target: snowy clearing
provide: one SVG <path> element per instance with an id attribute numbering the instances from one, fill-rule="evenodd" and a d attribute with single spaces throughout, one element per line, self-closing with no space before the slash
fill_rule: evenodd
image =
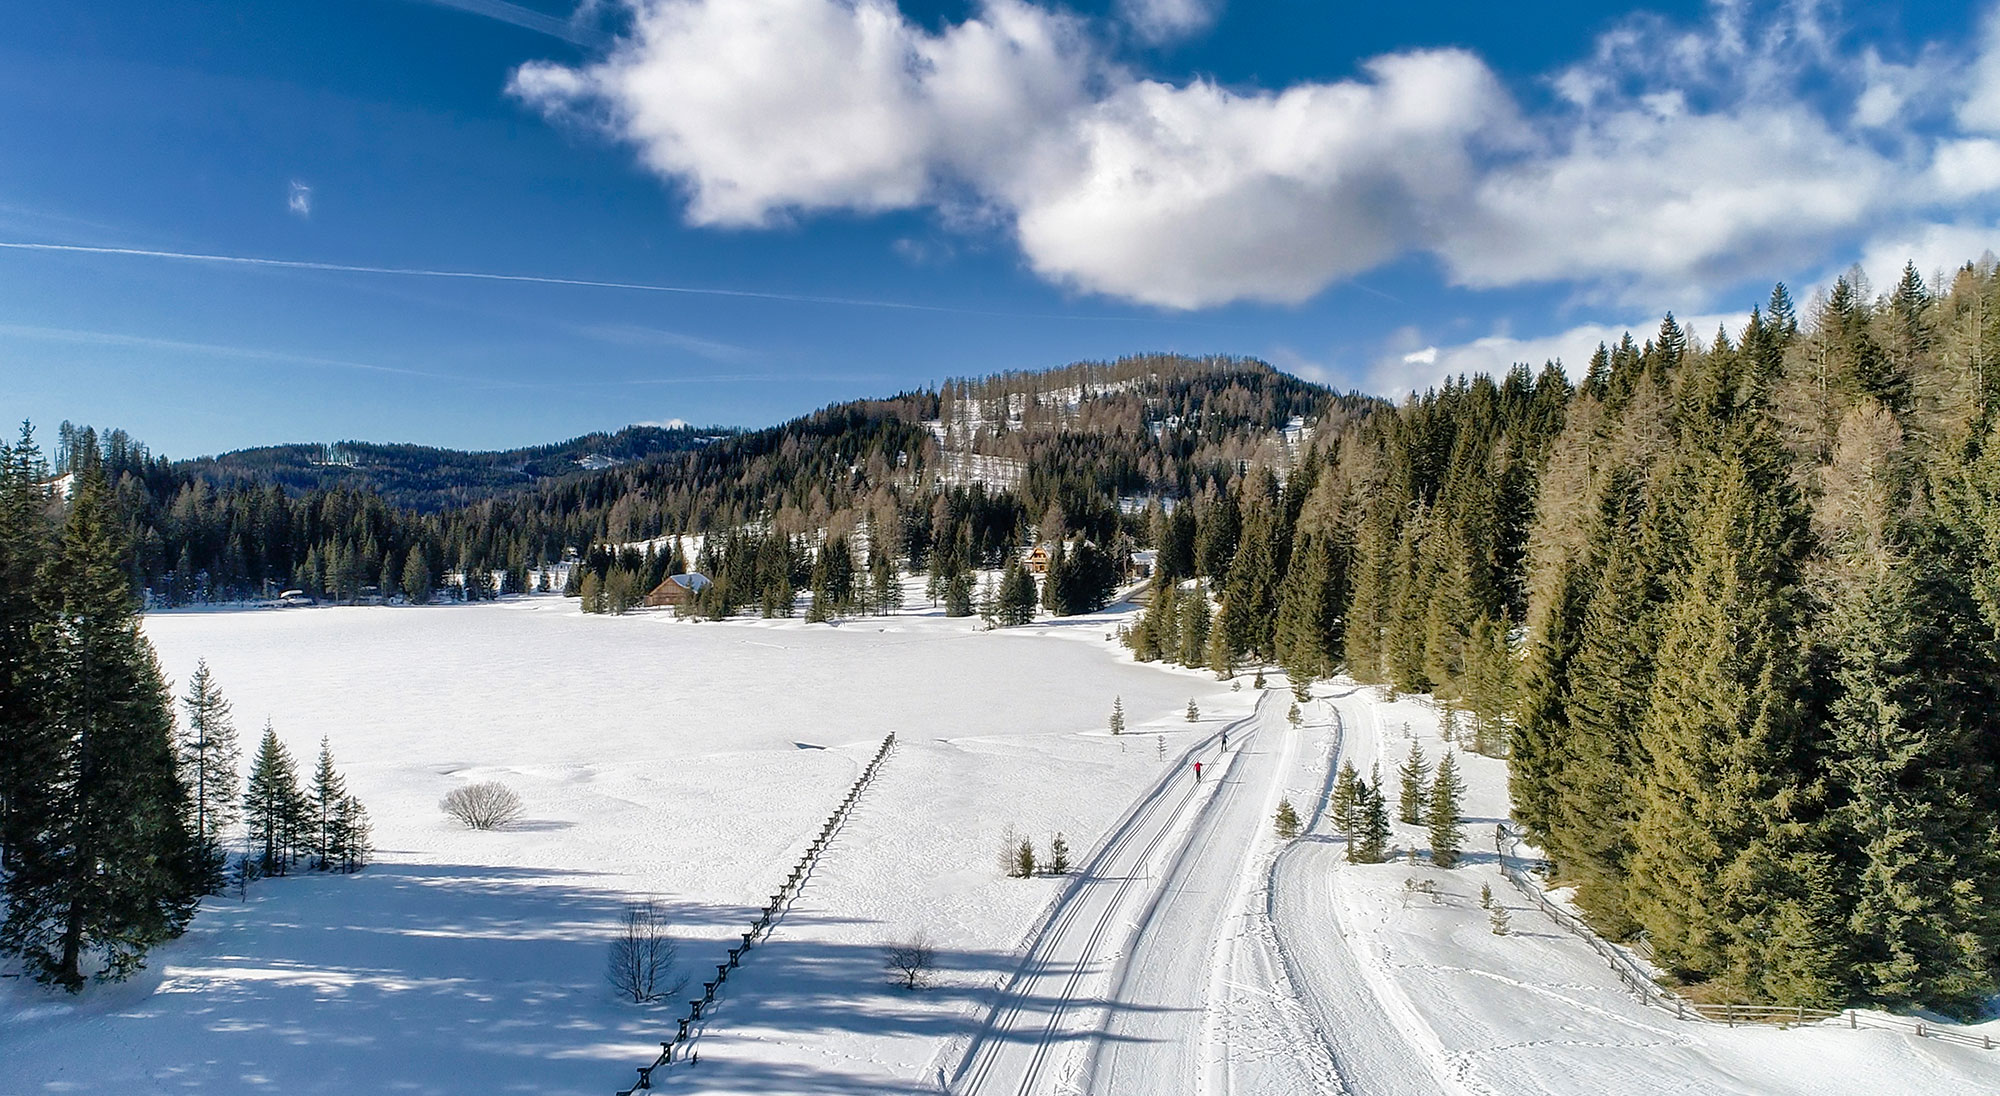
<path id="1" fill-rule="evenodd" d="M 684 1001 L 642 1009 L 615 1001 L 601 974 L 614 922 L 630 897 L 660 898 L 682 937 L 682 969 L 700 976 L 749 923 L 889 729 L 900 743 L 789 915 L 731 980 L 702 1040 L 699 1069 L 673 1075 L 676 1091 L 913 1091 L 945 1039 L 969 1033 L 1015 960 L 1014 949 L 1061 883 L 1003 878 L 995 864 L 1002 830 L 1012 824 L 1041 848 L 1061 829 L 1079 861 L 1130 801 L 1194 740 L 1248 711 L 1253 698 L 1200 676 L 1132 665 L 1100 615 L 991 634 L 926 611 L 828 626 L 792 621 L 688 624 L 659 614 L 586 618 L 571 600 L 541 596 L 481 605 L 153 614 L 145 624 L 170 675 L 182 680 L 206 657 L 251 741 L 267 716 L 296 755 L 310 759 L 322 733 L 374 818 L 380 861 L 356 877 L 299 877 L 254 884 L 247 904 L 211 899 L 185 938 L 156 951 L 140 980 L 70 1000 L 9 978 L 0 986 L 0 1072 L 6 1093 L 108 1088 L 211 1093 L 487 1090 L 598 1095 L 628 1084 L 684 1013 Z M 436 804 L 452 787 L 499 779 L 527 800 L 525 820 L 501 832 L 473 833 L 446 821 Z M 889 985 L 881 945 L 920 928 L 939 946 L 938 985 L 914 994 Z M 1104 730 L 1114 694 L 1122 697 L 1130 730 L 1115 738 Z M 1191 695 L 1205 712 L 1199 724 L 1182 718 Z"/>

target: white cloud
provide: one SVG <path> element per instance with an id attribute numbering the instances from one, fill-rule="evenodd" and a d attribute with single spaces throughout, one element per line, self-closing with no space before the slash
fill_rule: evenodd
<path id="1" fill-rule="evenodd" d="M 513 93 L 547 113 L 589 115 L 638 147 L 647 166 L 689 188 L 689 218 L 697 224 L 764 226 L 792 211 L 835 209 L 874 211 L 912 207 L 936 198 L 940 180 L 955 169 L 976 175 L 1005 168 L 1051 117 L 1061 118 L 1079 97 L 1087 61 L 1071 21 L 1010 0 L 994 2 L 981 15 L 934 35 L 910 24 L 888 0 L 638 0 L 632 38 L 599 64 L 578 68 L 542 63 L 523 66 L 511 81 Z"/>
<path id="2" fill-rule="evenodd" d="M 1983 23 L 1979 54 L 1969 73 L 1969 90 L 1957 108 L 1957 120 L 1964 130 L 1975 133 L 2000 134 L 2000 6 L 1990 10 Z"/>
<path id="3" fill-rule="evenodd" d="M 1914 264 L 1921 276 L 1936 290 L 1938 275 L 1948 277 L 1963 264 L 2000 249 L 2000 225 L 1990 221 L 1915 225 L 1882 232 L 1864 246 L 1858 264 L 1877 292 L 1890 292 L 1900 279 L 1906 263 Z M 1846 271 L 1830 271 L 1821 281 L 1822 286 L 1830 286 L 1835 277 Z"/>
<path id="4" fill-rule="evenodd" d="M 1119 0 L 1118 9 L 1125 21 L 1144 40 L 1157 44 L 1181 39 L 1205 29 L 1215 21 L 1221 0 Z"/>
<path id="5" fill-rule="evenodd" d="M 1556 333 L 1522 338 L 1501 332 L 1445 347 L 1429 346 L 1415 353 L 1389 353 L 1376 360 L 1367 378 L 1366 390 L 1392 399 L 1436 385 L 1449 378 L 1482 374 L 1501 377 L 1520 362 L 1538 373 L 1546 362 L 1556 361 L 1573 380 L 1581 380 L 1592 354 L 1599 345 L 1615 345 L 1628 331 L 1640 344 L 1658 333 L 1660 320 L 1628 324 L 1584 323 Z M 1676 319 L 1690 339 L 1706 344 L 1721 329 L 1726 329 L 1732 340 L 1740 338 L 1748 313 L 1716 313 Z"/>
<path id="6" fill-rule="evenodd" d="M 1267 90 L 1151 80 L 1109 61 L 1103 26 L 1024 0 L 987 0 L 970 18 L 933 29 L 910 22 L 891 0 L 626 0 L 632 29 L 605 58 L 579 66 L 533 63 L 515 72 L 512 93 L 546 114 L 604 127 L 685 194 L 687 219 L 708 226 L 765 226 L 819 211 L 933 210 L 948 230 L 998 225 L 1042 278 L 1083 291 L 1182 310 L 1242 301 L 1302 302 L 1336 281 L 1409 254 L 1436 254 L 1454 282 L 1474 289 L 1562 281 L 1626 309 L 1663 299 L 1703 302 L 1747 273 L 1816 268 L 1884 224 L 1939 218 L 1937 207 L 1992 192 L 1996 147 L 1962 138 L 2000 130 L 2000 17 L 1987 21 L 1982 54 L 1932 43 L 1909 65 L 1850 48 L 1829 7 L 1809 0 L 1756 4 L 1719 0 L 1699 26 L 1635 15 L 1600 36 L 1590 57 L 1548 77 L 1558 101 L 1528 115 L 1478 56 L 1454 49 L 1375 57 L 1352 79 Z M 1138 35 L 1168 37 L 1200 29 L 1218 8 L 1211 0 L 1122 0 L 1117 12 Z M 1912 121 L 1950 122 L 1957 131 L 1924 133 Z M 1942 88 L 1974 88 L 1955 102 Z"/>
<path id="7" fill-rule="evenodd" d="M 312 188 L 296 179 L 289 183 L 287 198 L 287 209 L 293 214 L 303 218 L 310 216 L 312 208 Z"/>
<path id="8" fill-rule="evenodd" d="M 1989 138 L 1971 138 L 1944 142 L 1938 146 L 1932 165 L 1932 177 L 1942 197 L 1948 199 L 1961 199 L 2000 190 L 2000 142 Z"/>
<path id="9" fill-rule="evenodd" d="M 1372 267 L 1420 243 L 1419 227 L 1464 188 L 1471 169 L 1469 145 L 1482 130 L 1505 128 L 1509 118 L 1497 83 L 1482 63 L 1461 51 L 1386 56 L 1369 63 L 1367 81 L 1302 85 L 1278 94 L 1240 95 L 1202 82 L 1180 87 L 1148 81 L 1131 84 L 1084 114 L 1074 128 L 1076 154 L 1054 169 L 1027 175 L 1008 188 L 1020 245 L 1037 273 L 1080 288 L 1169 307 L 1196 308 L 1245 299 L 1290 303 L 1307 299 L 1335 279 Z"/>

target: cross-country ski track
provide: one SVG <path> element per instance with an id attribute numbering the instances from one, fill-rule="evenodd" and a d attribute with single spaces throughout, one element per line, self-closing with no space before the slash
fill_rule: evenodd
<path id="1" fill-rule="evenodd" d="M 959 1095 L 1069 1092 L 1233 1092 L 1233 1026 L 1216 1022 L 1213 1005 L 1238 982 L 1237 966 L 1250 964 L 1240 946 L 1250 898 L 1262 903 L 1260 841 L 1283 788 L 1302 760 L 1301 732 L 1285 724 L 1288 693 L 1275 689 L 1261 697 L 1255 713 L 1228 726 L 1229 750 L 1221 749 L 1221 730 L 1197 743 L 1180 765 L 1131 808 L 1058 900 L 963 1057 L 949 1090 Z M 1337 1085 L 1328 1067 L 1303 1073 L 1320 1089 Z M 1204 781 L 1196 785 L 1191 763 L 1204 761 Z"/>

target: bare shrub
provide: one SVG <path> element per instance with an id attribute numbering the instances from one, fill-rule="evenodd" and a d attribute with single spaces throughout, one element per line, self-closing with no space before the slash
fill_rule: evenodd
<path id="1" fill-rule="evenodd" d="M 653 901 L 628 904 L 621 920 L 619 933 L 611 942 L 606 971 L 607 980 L 622 998 L 638 1003 L 646 1003 L 678 994 L 687 984 L 687 975 L 673 976 L 679 949 L 670 936 L 665 915 Z"/>
<path id="2" fill-rule="evenodd" d="M 929 942 L 927 934 L 920 929 L 915 935 L 887 946 L 885 950 L 885 966 L 904 988 L 914 990 L 928 984 L 935 967 L 936 956 L 934 946 Z"/>
<path id="3" fill-rule="evenodd" d="M 521 817 L 524 807 L 519 795 L 503 784 L 492 780 L 455 789 L 444 797 L 439 806 L 445 813 L 473 830 L 492 830 L 506 825 Z"/>

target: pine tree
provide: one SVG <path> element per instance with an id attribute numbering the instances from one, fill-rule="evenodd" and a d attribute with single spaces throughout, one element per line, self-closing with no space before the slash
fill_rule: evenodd
<path id="1" fill-rule="evenodd" d="M 307 798 L 299 787 L 295 763 L 268 721 L 248 779 L 244 802 L 244 817 L 253 849 L 258 857 L 260 872 L 265 875 L 285 875 L 294 859 L 293 852 L 308 815 Z"/>
<path id="2" fill-rule="evenodd" d="M 226 855 L 222 845 L 222 833 L 239 818 L 240 754 L 229 705 L 216 686 L 205 661 L 199 661 L 182 702 L 187 722 L 179 740 L 179 759 L 182 779 L 190 791 L 194 813 L 194 826 L 203 867 L 202 888 L 205 894 L 220 892 Z"/>
<path id="3" fill-rule="evenodd" d="M 1429 765 L 1419 742 L 1412 740 L 1407 758 L 1398 771 L 1401 779 L 1398 819 L 1405 824 L 1418 825 L 1423 823 L 1427 804 L 1432 794 Z"/>
<path id="4" fill-rule="evenodd" d="M 1177 660 L 1182 666 L 1195 667 L 1204 665 L 1209 638 L 1211 614 L 1207 599 L 1202 589 L 1198 586 L 1190 593 L 1179 599 L 1181 616 L 1178 643 Z"/>
<path id="5" fill-rule="evenodd" d="M 1124 733 L 1126 726 L 1124 711 L 1122 707 L 1122 696 L 1114 696 L 1114 705 L 1107 724 L 1112 735 L 1120 735 Z"/>
<path id="6" fill-rule="evenodd" d="M 53 530 L 46 516 L 47 496 L 40 484 L 47 471 L 29 426 L 23 425 L 18 444 L 0 444 L 0 870 L 11 866 L 13 848 L 30 839 L 43 823 L 36 807 L 46 789 L 41 775 L 58 766 L 61 740 L 43 716 L 37 681 L 45 665 L 37 630 L 51 615 L 38 593 L 37 570 L 49 556 Z"/>
<path id="7" fill-rule="evenodd" d="M 1854 985 L 1866 999 L 1901 1007 L 1924 1005 L 1971 1017 L 1992 997 L 2000 952 L 2000 842 L 1993 830 L 1995 770 L 1991 748 L 1981 748 L 1999 697 L 1992 633 L 1983 626 L 1958 562 L 1964 557 L 1944 531 L 1927 522 L 1907 531 L 1909 546 L 1898 558 L 1873 557 L 1842 588 L 1827 623 L 1835 695 L 1828 712 L 1830 767 L 1848 797 L 1830 820 L 1829 844 L 1851 860 L 1843 890 L 1851 903 L 1844 942 L 1850 950 Z"/>
<path id="8" fill-rule="evenodd" d="M 1358 845 L 1351 845 L 1354 859 L 1364 863 L 1381 863 L 1386 858 L 1390 835 L 1390 817 L 1377 766 L 1371 773 L 1371 780 L 1357 787 L 1358 833 Z"/>
<path id="9" fill-rule="evenodd" d="M 371 825 L 366 810 L 356 797 L 350 795 L 342 797 L 332 815 L 329 830 L 329 853 L 332 869 L 345 873 L 355 872 L 368 863 L 373 854 Z"/>
<path id="10" fill-rule="evenodd" d="M 1047 870 L 1052 874 L 1063 875 L 1070 871 L 1069 850 L 1064 834 L 1057 832 L 1051 840 Z"/>
<path id="11" fill-rule="evenodd" d="M 1019 626 L 1032 623 L 1036 604 L 1036 591 L 1033 577 L 1017 557 L 1010 553 L 998 593 L 996 615 L 997 623 L 1005 627 Z"/>
<path id="12" fill-rule="evenodd" d="M 1348 859 L 1353 860 L 1352 849 L 1358 823 L 1357 807 L 1359 802 L 1360 784 L 1358 774 L 1351 761 L 1344 759 L 1338 769 L 1334 785 L 1329 797 L 1329 814 L 1337 828 L 1346 840 L 1349 848 Z"/>
<path id="13" fill-rule="evenodd" d="M 310 793 L 312 830 L 310 850 L 318 870 L 328 870 L 340 860 L 336 837 L 337 817 L 347 796 L 344 780 L 334 767 L 328 739 L 323 735 Z"/>
<path id="14" fill-rule="evenodd" d="M 1276 834 L 1282 840 L 1291 840 L 1297 836 L 1301 827 L 1301 822 L 1295 809 L 1287 798 L 1281 798 L 1274 820 Z"/>
<path id="15" fill-rule="evenodd" d="M 201 889 L 202 868 L 189 797 L 177 773 L 172 698 L 139 627 L 132 590 L 121 565 L 128 552 L 117 536 L 101 473 L 94 464 L 79 475 L 57 545 L 35 580 L 45 615 L 32 625 L 29 658 L 41 699 L 32 724 L 12 730 L 27 744 L 26 758 L 44 766 L 28 781 L 9 790 L 11 811 L 21 820 L 9 837 L 5 922 L 0 924 L 0 951 L 19 957 L 37 980 L 80 990 L 86 956 L 97 956 L 100 980 L 121 980 L 141 967 L 148 948 L 184 930 Z"/>
<path id="16" fill-rule="evenodd" d="M 1199 720 L 1200 714 L 1196 701 L 1190 697 L 1185 712 L 1185 719 L 1189 722 L 1195 722 Z"/>
<path id="17" fill-rule="evenodd" d="M 1464 792 L 1464 783 L 1458 772 L 1455 752 L 1448 748 L 1441 758 L 1431 785 L 1428 805 L 1426 811 L 1433 862 L 1443 868 L 1455 867 L 1463 842 L 1460 814 Z"/>
<path id="18" fill-rule="evenodd" d="M 1688 980 L 1716 979 L 1733 992 L 1766 998 L 1773 987 L 1766 978 L 1786 945 L 1773 934 L 1782 902 L 1795 885 L 1786 868 L 1818 791 L 1801 754 L 1800 672 L 1793 629 L 1798 614 L 1797 559 L 1803 530 L 1792 487 L 1770 456 L 1775 444 L 1764 434 L 1734 430 L 1696 451 L 1689 568 L 1667 608 L 1641 740 L 1649 765 L 1641 777 L 1631 865 L 1633 911 L 1664 964 Z"/>
<path id="19" fill-rule="evenodd" d="M 1339 630 L 1340 609 L 1330 537 L 1324 534 L 1308 538 L 1303 546 L 1292 554 L 1287 575 L 1282 585 L 1274 638 L 1276 657 L 1295 683 L 1308 682 L 1331 674 L 1335 661 L 1335 653 L 1341 649 Z"/>

